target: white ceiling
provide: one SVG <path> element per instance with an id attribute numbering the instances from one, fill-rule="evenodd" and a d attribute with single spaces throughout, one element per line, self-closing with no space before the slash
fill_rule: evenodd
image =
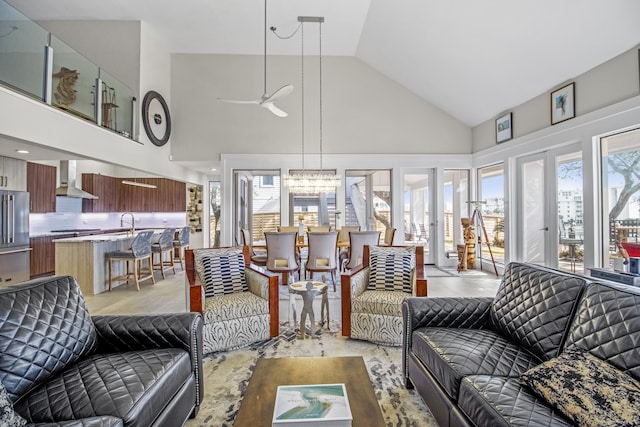
<path id="1" fill-rule="evenodd" d="M 297 27 L 297 16 L 323 16 L 323 54 L 355 56 L 469 126 L 474 126 L 543 93 L 640 44 L 640 1 L 634 0 L 358 0 L 268 0 L 268 26 L 277 26 L 279 34 L 289 34 Z M 8 0 L 31 19 L 130 20 L 144 20 L 174 53 L 263 54 L 264 0 L 120 0 L 98 1 L 76 0 Z M 269 32 L 268 54 L 300 55 L 300 42 L 297 36 L 290 40 L 279 40 Z"/>

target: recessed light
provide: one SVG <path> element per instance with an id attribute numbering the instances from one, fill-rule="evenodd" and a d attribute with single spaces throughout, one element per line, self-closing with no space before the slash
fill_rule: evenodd
<path id="1" fill-rule="evenodd" d="M 211 171 L 217 171 L 217 168 L 211 168 Z"/>
<path id="2" fill-rule="evenodd" d="M 21 149 L 16 150 L 17 153 L 24 154 L 29 154 L 29 151 L 27 150 Z"/>

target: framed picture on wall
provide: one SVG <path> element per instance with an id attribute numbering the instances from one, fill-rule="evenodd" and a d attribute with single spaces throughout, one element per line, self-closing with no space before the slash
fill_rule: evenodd
<path id="1" fill-rule="evenodd" d="M 575 83 L 573 82 L 563 87 L 551 92 L 550 98 L 551 106 L 551 124 L 553 125 L 575 117 Z"/>
<path id="2" fill-rule="evenodd" d="M 496 119 L 496 143 L 501 143 L 509 140 L 513 138 L 512 125 L 512 113 L 510 112 Z"/>

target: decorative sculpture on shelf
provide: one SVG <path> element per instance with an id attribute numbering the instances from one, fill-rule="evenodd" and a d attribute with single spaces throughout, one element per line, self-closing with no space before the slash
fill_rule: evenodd
<path id="1" fill-rule="evenodd" d="M 60 79 L 56 88 L 56 92 L 54 94 L 57 103 L 66 106 L 73 104 L 76 100 L 76 91 L 73 87 L 80 74 L 77 70 L 72 70 L 62 66 L 59 71 L 52 76 Z"/>

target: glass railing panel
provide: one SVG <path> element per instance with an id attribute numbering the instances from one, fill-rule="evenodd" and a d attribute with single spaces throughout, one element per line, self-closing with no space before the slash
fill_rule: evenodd
<path id="1" fill-rule="evenodd" d="M 132 123 L 133 93 L 128 87 L 101 69 L 100 72 L 100 77 L 102 81 L 101 93 L 102 103 L 101 121 L 99 122 L 102 126 L 110 129 L 128 138 L 131 138 L 133 126 Z"/>
<path id="2" fill-rule="evenodd" d="M 0 84 L 34 97 L 43 100 L 43 78 L 45 66 L 44 48 L 47 43 L 48 32 L 30 20 L 4 1 L 0 1 Z"/>
<path id="3" fill-rule="evenodd" d="M 97 66 L 59 39 L 51 35 L 51 45 L 53 49 L 53 56 L 52 105 L 75 115 L 94 122 L 94 89 L 99 70 Z"/>

